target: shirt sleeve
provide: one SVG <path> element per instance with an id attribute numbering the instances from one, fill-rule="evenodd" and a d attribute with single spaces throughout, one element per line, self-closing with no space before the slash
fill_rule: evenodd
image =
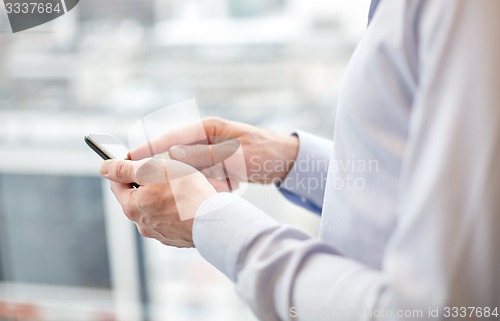
<path id="1" fill-rule="evenodd" d="M 420 2 L 419 17 L 415 23 L 419 35 L 421 63 L 419 85 L 411 113 L 407 147 L 398 198 L 399 208 L 398 223 L 384 255 L 382 270 L 371 269 L 339 253 L 332 246 L 310 238 L 290 227 L 277 225 L 258 209 L 235 196 L 226 194 L 213 196 L 200 207 L 199 213 L 208 213 L 196 217 L 193 231 L 194 241 L 201 254 L 235 281 L 237 290 L 261 320 L 325 320 L 446 320 L 446 307 L 466 308 L 475 307 L 481 310 L 460 319 L 469 320 L 481 318 L 478 313 L 500 309 L 500 207 L 500 91 L 497 87 L 500 83 L 499 0 L 433 0 Z"/>
<path id="2" fill-rule="evenodd" d="M 322 209 L 329 164 L 332 147 L 332 141 L 327 140 L 302 131 L 295 132 L 300 142 L 297 157 L 292 168 L 285 179 L 277 185 L 279 190 L 288 200 L 317 214 L 321 213 Z"/>
<path id="3" fill-rule="evenodd" d="M 202 204 L 197 213 L 193 228 L 193 239 L 198 250 L 205 259 L 229 277 L 236 285 L 237 292 L 247 303 L 261 320 L 271 321 L 284 320 L 332 320 L 331 314 L 325 313 L 323 317 L 318 318 L 318 311 L 326 308 L 345 313 L 343 320 L 364 320 L 356 317 L 349 318 L 351 312 L 343 310 L 348 307 L 353 311 L 361 311 L 381 303 L 379 296 L 384 280 L 381 274 L 343 256 L 330 246 L 318 240 L 311 238 L 302 232 L 289 226 L 279 224 L 253 205 L 233 194 L 221 193 L 211 197 Z"/>

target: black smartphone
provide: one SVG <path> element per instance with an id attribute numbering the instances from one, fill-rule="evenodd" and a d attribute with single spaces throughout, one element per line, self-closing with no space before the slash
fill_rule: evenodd
<path id="1" fill-rule="evenodd" d="M 87 134 L 84 139 L 88 146 L 102 158 L 105 160 L 112 159 L 128 159 L 128 149 L 124 143 L 117 137 L 113 135 L 109 134 Z M 130 183 L 133 187 L 137 188 L 141 186 L 136 183 Z"/>

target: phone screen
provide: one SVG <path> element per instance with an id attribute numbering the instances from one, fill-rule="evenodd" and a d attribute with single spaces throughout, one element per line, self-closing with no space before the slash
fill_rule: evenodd
<path id="1" fill-rule="evenodd" d="M 124 145 L 120 144 L 101 144 L 102 148 L 107 151 L 107 155 L 108 154 L 114 158 L 119 159 L 126 159 L 128 154 L 128 150 Z"/>
<path id="2" fill-rule="evenodd" d="M 104 159 L 108 159 L 112 158 L 119 159 L 126 159 L 128 154 L 128 149 L 124 143 L 119 139 L 115 136 L 108 134 L 87 134 L 85 138 L 86 143 L 98 154 Z"/>

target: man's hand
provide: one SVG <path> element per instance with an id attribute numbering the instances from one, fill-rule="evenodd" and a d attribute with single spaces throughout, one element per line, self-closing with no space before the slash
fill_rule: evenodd
<path id="1" fill-rule="evenodd" d="M 111 181 L 111 189 L 122 207 L 123 211 L 128 218 L 136 224 L 139 231 L 144 237 L 154 238 L 166 245 L 178 247 L 194 247 L 192 236 L 193 219 L 201 203 L 217 192 L 202 174 L 192 167 L 177 161 L 152 159 L 143 161 L 109 160 L 102 163 L 100 174 Z M 137 189 L 131 186 L 132 181 L 137 183 L 141 186 Z"/>
<path id="2" fill-rule="evenodd" d="M 170 132 L 130 152 L 130 159 L 138 160 L 153 156 L 168 151 L 171 158 L 190 165 L 200 170 L 208 168 L 229 157 L 241 146 L 243 152 L 244 164 L 229 164 L 228 168 L 236 169 L 236 172 L 243 172 L 237 170 L 238 166 L 245 166 L 246 177 L 240 177 L 236 174 L 229 173 L 231 180 L 247 181 L 256 183 L 269 184 L 285 178 L 288 172 L 292 167 L 298 151 L 299 142 L 296 136 L 284 135 L 245 124 L 217 118 L 207 118 L 202 121 L 205 133 L 198 133 L 200 126 L 193 125 Z M 200 141 L 200 137 L 208 137 L 208 140 Z M 203 172 L 210 178 L 210 172 Z"/>

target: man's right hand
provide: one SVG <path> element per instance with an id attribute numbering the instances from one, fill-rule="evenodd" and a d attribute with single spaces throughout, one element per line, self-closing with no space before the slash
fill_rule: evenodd
<path id="1" fill-rule="evenodd" d="M 210 117 L 202 120 L 203 126 L 207 140 L 200 140 L 199 126 L 189 126 L 169 132 L 130 152 L 130 159 L 138 160 L 153 156 L 160 153 L 169 152 L 169 156 L 173 159 L 183 162 L 201 170 L 214 165 L 230 156 L 241 145 L 245 162 L 247 177 L 240 177 L 240 182 L 245 180 L 256 183 L 267 184 L 284 179 L 291 168 L 298 153 L 299 141 L 296 136 L 285 135 L 262 129 L 249 125 L 218 118 Z"/>

